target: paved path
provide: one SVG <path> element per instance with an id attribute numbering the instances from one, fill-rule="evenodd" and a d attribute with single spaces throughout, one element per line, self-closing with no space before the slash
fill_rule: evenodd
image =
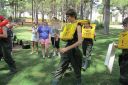
<path id="1" fill-rule="evenodd" d="M 122 25 L 110 25 L 110 27 L 116 29 L 114 28 L 118 29 L 122 29 L 123 28 Z"/>

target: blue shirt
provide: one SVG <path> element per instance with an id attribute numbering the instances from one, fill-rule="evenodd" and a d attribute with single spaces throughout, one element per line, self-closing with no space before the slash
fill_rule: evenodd
<path id="1" fill-rule="evenodd" d="M 48 39 L 49 37 L 50 31 L 51 33 L 51 28 L 48 26 L 41 25 L 37 28 L 39 29 L 37 30 L 39 34 L 39 39 Z"/>

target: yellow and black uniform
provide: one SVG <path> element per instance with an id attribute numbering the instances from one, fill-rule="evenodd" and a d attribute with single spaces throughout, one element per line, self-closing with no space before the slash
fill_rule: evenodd
<path id="1" fill-rule="evenodd" d="M 88 28 L 87 28 L 83 26 L 82 29 L 82 34 L 83 40 L 82 45 L 83 55 L 83 59 L 82 66 L 83 70 L 85 70 L 90 66 L 91 60 L 91 54 L 93 45 L 93 41 L 94 37 L 95 37 L 94 32 L 95 29 L 91 26 Z"/>
<path id="2" fill-rule="evenodd" d="M 128 31 L 124 31 L 120 33 L 119 41 L 118 44 L 118 48 L 122 49 L 122 52 L 119 56 L 119 60 L 120 74 L 120 79 L 119 80 L 122 85 L 128 85 Z"/>
<path id="3" fill-rule="evenodd" d="M 67 68 L 68 68 L 69 64 L 71 64 L 74 70 L 76 77 L 78 83 L 81 83 L 81 73 L 82 59 L 82 54 L 79 48 L 77 47 L 76 47 L 72 49 L 62 54 L 61 53 L 61 58 L 59 68 L 56 70 L 55 75 L 54 81 L 53 81 L 52 85 L 58 85 L 59 78 L 60 79 L 61 79 L 63 75 Z M 65 41 L 67 42 L 66 47 L 71 45 L 77 42 L 78 40 L 77 29 L 75 29 L 75 33 L 73 35 L 73 39 Z"/>

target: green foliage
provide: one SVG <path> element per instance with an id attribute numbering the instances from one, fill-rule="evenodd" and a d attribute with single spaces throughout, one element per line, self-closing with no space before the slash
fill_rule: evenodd
<path id="1" fill-rule="evenodd" d="M 119 7 L 128 6 L 128 0 L 111 0 L 111 5 L 113 5 L 117 7 Z"/>
<path id="2" fill-rule="evenodd" d="M 100 22 L 96 20 L 94 22 L 96 25 L 96 30 L 103 29 L 104 28 L 103 23 Z"/>
<path id="3" fill-rule="evenodd" d="M 98 6 L 98 10 L 99 14 L 103 14 L 103 4 L 101 4 Z"/>
<path id="4" fill-rule="evenodd" d="M 8 16 L 7 15 L 7 11 L 5 10 L 0 10 L 0 15 Z"/>

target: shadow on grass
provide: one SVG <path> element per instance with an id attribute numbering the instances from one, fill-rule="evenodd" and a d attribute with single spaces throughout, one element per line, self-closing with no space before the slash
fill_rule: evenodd
<path id="1" fill-rule="evenodd" d="M 18 71 L 14 76 L 10 75 L 12 76 L 8 76 L 8 73 L 4 74 L 2 74 L 4 73 L 0 74 L 0 85 L 17 85 L 17 83 L 19 83 L 18 85 L 50 85 L 47 83 L 51 83 L 49 82 L 51 78 L 50 79 L 51 75 L 52 77 L 51 72 L 55 70 L 55 67 L 53 67 L 57 65 L 55 65 L 56 61 L 56 60 L 52 58 L 54 60 L 50 61 L 52 60 L 48 58 L 44 60 L 43 61 L 42 57 L 39 57 L 39 55 L 35 53 L 36 54 L 31 55 L 29 52 L 31 51 L 29 50 L 23 50 L 15 52 L 14 57 L 14 58 L 16 61 L 17 69 Z"/>
<path id="2" fill-rule="evenodd" d="M 50 73 L 53 71 L 57 68 L 59 62 L 59 58 L 57 57 L 48 58 L 44 59 L 42 57 L 35 53 L 31 55 L 30 53 L 30 49 L 28 50 L 21 50 L 14 53 L 14 59 L 15 59 L 18 70 L 18 71 L 19 72 L 14 75 L 10 76 L 9 77 L 7 73 L 1 73 L 0 76 L 0 85 L 50 85 L 53 75 Z M 112 43 L 112 41 L 116 41 L 118 36 L 118 32 L 121 30 L 116 29 L 115 30 L 111 30 L 111 31 L 110 35 L 103 35 L 99 33 L 97 33 L 97 41 L 94 42 L 94 49 L 92 53 L 92 63 L 90 67 L 84 72 L 82 71 L 82 80 L 83 85 L 119 85 L 118 79 L 119 75 L 118 58 L 116 57 L 114 64 L 113 70 L 112 74 L 110 74 L 104 64 L 104 62 L 105 58 L 109 43 Z M 71 71 L 69 76 L 64 76 L 64 78 L 60 81 L 60 85 L 75 85 L 75 76 L 73 71 Z M 3 68 L 1 69 L 0 67 L 0 71 L 4 69 Z M 21 31 L 24 32 L 24 30 Z"/>

